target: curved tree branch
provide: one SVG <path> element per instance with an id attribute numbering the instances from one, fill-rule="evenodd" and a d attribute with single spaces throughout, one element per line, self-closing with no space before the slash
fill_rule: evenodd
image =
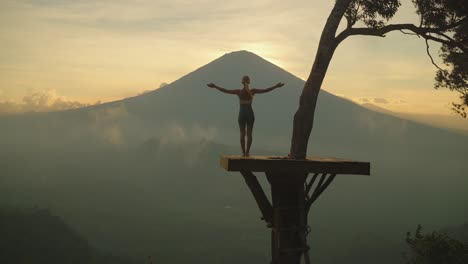
<path id="1" fill-rule="evenodd" d="M 431 62 L 437 69 L 442 70 L 435 62 L 433 58 L 430 53 L 430 49 L 427 37 L 425 40 L 426 46 L 426 50 L 427 54 L 429 57 L 431 61 Z"/>
<path id="2" fill-rule="evenodd" d="M 468 51 L 468 47 L 467 47 L 460 42 L 456 42 L 456 41 L 450 38 L 450 40 L 443 39 L 427 34 L 422 34 L 421 36 L 427 40 L 430 40 L 444 44 L 448 46 L 458 47 L 459 48 L 463 51 L 466 52 Z M 436 34 L 443 35 L 443 34 L 436 33 Z"/>
<path id="3" fill-rule="evenodd" d="M 435 34 L 437 34 L 444 37 L 450 41 L 452 42 L 456 42 L 453 38 L 442 32 L 438 32 Z"/>
<path id="4" fill-rule="evenodd" d="M 350 36 L 357 35 L 377 36 L 381 37 L 385 37 L 385 33 L 386 34 L 393 31 L 404 31 L 402 30 L 410 31 L 425 38 L 445 44 L 450 45 L 454 45 L 458 47 L 464 51 L 468 48 L 464 46 L 463 43 L 454 42 L 447 40 L 442 39 L 429 35 L 429 33 L 444 34 L 442 33 L 446 31 L 454 28 L 463 23 L 467 21 L 466 17 L 452 24 L 442 27 L 419 27 L 413 24 L 392 24 L 378 28 L 348 28 L 344 30 L 336 36 L 336 45 L 337 45 Z"/>
<path id="5" fill-rule="evenodd" d="M 408 35 L 417 35 L 417 34 L 409 32 L 406 32 L 402 30 L 401 31 L 400 29 L 401 33 Z"/>

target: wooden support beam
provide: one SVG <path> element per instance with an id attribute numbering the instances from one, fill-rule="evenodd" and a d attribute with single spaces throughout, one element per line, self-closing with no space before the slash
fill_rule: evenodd
<path id="1" fill-rule="evenodd" d="M 309 192 L 311 189 L 315 181 L 318 176 L 319 173 L 314 173 L 314 174 L 311 179 L 306 185 L 305 189 L 305 193 L 306 197 L 309 197 Z"/>
<path id="2" fill-rule="evenodd" d="M 343 159 L 311 157 L 301 160 L 291 159 L 287 157 L 267 156 L 254 156 L 250 157 L 232 156 L 222 156 L 220 162 L 222 167 L 228 171 L 238 171 L 242 174 L 260 209 L 264 218 L 272 229 L 272 264 L 300 264 L 301 256 L 305 256 L 305 263 L 309 264 L 307 237 L 309 231 L 308 222 L 308 212 L 311 206 L 332 182 L 337 174 L 370 175 L 370 163 Z M 269 201 L 256 177 L 252 172 L 264 172 L 271 186 L 272 202 Z M 312 187 L 321 173 L 319 181 L 315 189 Z M 307 182 L 308 173 L 314 173 L 311 179 Z M 309 191 L 314 190 L 310 196 Z"/>
<path id="3" fill-rule="evenodd" d="M 318 198 L 328 187 L 334 179 L 336 176 L 336 174 L 333 174 L 329 176 L 323 184 L 319 184 L 314 191 L 314 192 L 310 198 L 306 201 L 306 212 L 308 212 L 309 211 L 311 206 Z M 320 180 L 324 179 L 325 175 L 322 175 L 322 179 Z"/>
<path id="4" fill-rule="evenodd" d="M 264 220 L 268 223 L 272 223 L 272 219 L 273 211 L 272 206 L 270 202 L 264 192 L 257 178 L 252 172 L 246 171 L 240 171 L 246 183 L 253 195 L 262 214 Z"/>
<path id="5" fill-rule="evenodd" d="M 327 173 L 323 173 L 321 176 L 319 181 L 311 196 L 311 198 L 312 198 L 317 195 L 317 194 L 323 183 L 327 175 Z"/>

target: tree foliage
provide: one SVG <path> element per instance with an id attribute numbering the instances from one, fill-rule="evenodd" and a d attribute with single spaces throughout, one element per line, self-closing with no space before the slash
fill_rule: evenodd
<path id="1" fill-rule="evenodd" d="M 444 63 L 450 70 L 444 69 L 439 69 L 436 75 L 436 81 L 435 88 L 446 88 L 458 92 L 460 101 L 457 103 L 452 103 L 452 109 L 463 117 L 467 118 L 468 104 L 468 87 L 467 83 L 468 77 L 468 53 L 457 46 L 447 44 L 443 44 L 441 48 L 440 53 Z M 468 41 L 468 23 L 459 26 L 454 32 L 453 37 L 454 41 L 467 45 Z"/>
<path id="2" fill-rule="evenodd" d="M 372 35 L 384 37 L 386 33 L 397 30 L 407 34 L 415 35 L 423 39 L 426 43 L 427 53 L 433 63 L 438 69 L 435 79 L 435 88 L 447 88 L 459 94 L 460 102 L 451 104 L 455 112 L 466 118 L 468 109 L 468 22 L 467 18 L 468 10 L 466 1 L 456 0 L 412 0 L 419 18 L 419 24 L 388 24 L 389 20 L 395 15 L 401 4 L 399 0 L 374 1 L 370 0 L 351 0 L 344 16 L 347 22 L 347 28 L 337 38 L 339 42 L 351 35 Z M 429 51 L 429 41 L 441 43 L 439 54 L 446 67 L 441 68 L 435 63 Z M 361 24 L 366 27 L 354 28 L 356 24 Z"/>
<path id="3" fill-rule="evenodd" d="M 395 16 L 401 5 L 401 0 L 336 0 L 322 32 L 312 68 L 303 88 L 299 102 L 299 107 L 294 116 L 293 129 L 290 152 L 288 156 L 295 159 L 302 159 L 306 157 L 309 138 L 313 127 L 315 111 L 318 95 L 334 53 L 339 44 L 349 37 L 357 35 L 385 37 L 388 32 L 399 31 L 405 34 L 417 36 L 425 41 L 427 53 L 433 64 L 439 68 L 436 77 L 435 88 L 443 87 L 459 93 L 461 103 L 453 103 L 454 110 L 465 118 L 468 107 L 467 93 L 468 85 L 466 61 L 466 53 L 468 49 L 468 43 L 466 39 L 468 24 L 467 2 L 462 0 L 412 0 L 416 13 L 419 17 L 419 22 L 415 24 L 411 23 L 392 24 L 388 22 Z M 443 69 L 438 67 L 432 58 L 429 47 L 429 42 L 435 42 L 442 45 L 440 54 L 447 67 Z M 338 28 L 344 17 L 347 23 L 345 29 L 337 34 Z"/>
<path id="4" fill-rule="evenodd" d="M 396 13 L 401 4 L 399 0 L 370 1 L 368 0 L 353 0 L 346 11 L 344 16 L 347 21 L 347 26 L 348 28 L 353 26 L 359 21 L 363 22 L 363 24 L 370 28 L 376 28 L 383 27 Z"/>
<path id="5" fill-rule="evenodd" d="M 413 237 L 410 232 L 407 233 L 406 242 L 409 247 L 410 251 L 404 255 L 407 264 L 464 264 L 468 263 L 468 247 L 461 242 L 450 237 L 447 234 L 434 231 L 428 234 L 422 234 L 422 228 L 419 224 Z"/>

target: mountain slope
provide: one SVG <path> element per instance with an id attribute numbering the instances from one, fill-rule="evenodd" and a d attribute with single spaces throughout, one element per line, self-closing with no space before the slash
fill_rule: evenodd
<path id="1" fill-rule="evenodd" d="M 52 264 L 56 263 L 87 264 L 97 263 L 101 264 L 110 263 L 136 263 L 136 261 L 129 260 L 104 254 L 93 249 L 84 238 L 65 223 L 61 218 L 51 214 L 49 210 L 41 209 L 24 209 L 0 208 L 0 234 L 2 234 L 0 241 L 0 259 L 1 263 L 23 263 Z"/>
<path id="2" fill-rule="evenodd" d="M 222 171 L 218 165 L 219 155 L 238 153 L 237 98 L 206 87 L 206 83 L 212 82 L 227 88 L 239 88 L 241 76 L 250 74 L 253 87 L 266 87 L 280 81 L 287 85 L 271 93 L 256 96 L 254 102 L 256 119 L 252 154 L 287 154 L 292 126 L 292 118 L 297 106 L 303 81 L 252 53 L 242 51 L 227 54 L 162 88 L 146 94 L 116 102 L 80 109 L 54 113 L 40 113 L 0 117 L 0 200 L 9 203 L 36 203 L 67 216 L 66 220 L 79 228 L 94 243 L 141 256 L 155 245 L 177 249 L 181 241 L 192 250 L 189 256 L 203 255 L 206 261 L 212 245 L 209 241 L 218 239 L 229 245 L 217 244 L 216 262 L 226 262 L 232 247 L 260 260 L 268 258 L 267 232 L 258 218 L 259 212 L 239 175 Z M 420 223 L 429 229 L 457 225 L 468 220 L 467 170 L 468 137 L 369 110 L 321 90 L 315 123 L 309 146 L 309 154 L 371 161 L 371 177 L 340 176 L 314 206 L 310 216 L 313 232 L 311 245 L 319 252 L 331 252 L 352 243 L 357 234 L 365 232 L 380 234 L 383 228 L 387 237 L 394 242 L 404 237 L 404 233 Z M 326 254 L 317 253 L 317 258 L 327 259 Z M 182 227 L 184 232 L 177 235 L 175 231 Z M 179 255 L 181 263 L 188 260 Z M 231 211 L 223 205 L 237 208 Z M 244 239 L 247 243 L 233 243 Z"/>
<path id="3" fill-rule="evenodd" d="M 173 136 L 175 129 L 189 137 L 198 133 L 212 140 L 229 144 L 237 144 L 238 139 L 237 122 L 238 100 L 235 96 L 227 95 L 206 87 L 206 83 L 213 82 L 227 88 L 241 88 L 240 78 L 246 74 L 251 75 L 252 87 L 267 87 L 279 81 L 285 82 L 286 86 L 271 93 L 256 96 L 254 106 L 256 118 L 254 144 L 259 147 L 280 148 L 287 154 L 292 130 L 292 118 L 297 107 L 303 81 L 254 54 L 246 51 L 240 51 L 227 54 L 162 88 L 146 94 L 102 105 L 56 113 L 42 113 L 0 118 L 0 140 L 7 138 L 9 142 L 18 142 L 22 144 L 34 137 L 33 143 L 37 141 L 67 142 L 71 140 L 92 146 L 101 141 L 113 143 L 139 143 L 152 136 Z M 321 154 L 326 146 L 335 145 L 345 149 L 352 148 L 354 152 L 359 151 L 362 145 L 378 145 L 425 144 L 425 140 L 436 137 L 438 142 L 430 142 L 449 149 L 460 143 L 467 143 L 467 137 L 462 136 L 395 117 L 371 111 L 346 100 L 321 90 L 318 102 L 315 125 L 310 142 L 311 154 Z"/>
<path id="4" fill-rule="evenodd" d="M 256 118 L 252 154 L 270 154 L 257 152 L 257 149 L 278 150 L 284 155 L 288 153 L 293 115 L 296 109 L 303 81 L 254 54 L 246 51 L 240 51 L 227 54 L 162 88 L 146 94 L 107 104 L 69 111 L 7 117 L 0 119 L 0 138 L 4 151 L 14 150 L 35 151 L 52 148 L 60 149 L 64 152 L 88 151 L 111 145 L 122 148 L 139 144 L 149 138 L 156 137 L 168 142 L 205 139 L 229 145 L 238 145 L 237 111 L 238 100 L 235 96 L 227 95 L 206 87 L 206 83 L 213 82 L 227 88 L 239 88 L 242 75 L 250 74 L 253 87 L 264 87 L 280 81 L 285 82 L 286 86 L 267 94 L 257 95 L 254 102 Z M 368 110 L 349 101 L 322 91 L 319 96 L 315 124 L 309 145 L 309 155 L 323 155 L 371 161 L 373 178 L 361 182 L 360 178 L 346 178 L 337 183 L 346 182 L 355 196 L 364 200 L 370 198 L 368 192 L 372 191 L 372 198 L 378 200 L 381 206 L 392 206 L 393 192 L 389 191 L 377 191 L 376 183 L 389 188 L 397 187 L 408 196 L 408 206 L 417 200 L 425 205 L 424 210 L 430 215 L 431 205 L 422 201 L 432 201 L 440 207 L 460 208 L 461 204 L 456 195 L 466 196 L 462 187 L 466 182 L 468 147 L 468 137 L 444 130 L 423 125 L 392 116 Z M 450 192 L 443 204 L 435 195 L 442 191 Z M 411 197 L 413 188 L 420 188 L 419 198 Z M 466 210 L 459 210 L 457 216 L 467 215 Z M 363 190 L 365 195 L 359 196 Z"/>
<path id="5" fill-rule="evenodd" d="M 458 115 L 453 114 L 451 115 L 424 114 L 409 113 L 401 112 L 393 112 L 383 108 L 370 103 L 365 103 L 360 105 L 370 110 L 399 117 L 408 120 L 428 125 L 429 126 L 437 127 L 466 135 L 468 135 L 468 120 L 464 119 Z"/>

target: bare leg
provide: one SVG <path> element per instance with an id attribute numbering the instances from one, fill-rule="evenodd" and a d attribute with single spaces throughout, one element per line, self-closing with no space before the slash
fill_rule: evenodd
<path id="1" fill-rule="evenodd" d="M 253 140 L 252 138 L 253 126 L 249 127 L 248 125 L 247 130 L 247 147 L 246 156 L 249 156 L 251 144 L 252 144 L 252 140 Z"/>
<path id="2" fill-rule="evenodd" d="M 240 128 L 240 142 L 243 156 L 247 155 L 246 154 L 245 147 L 245 128 Z"/>

